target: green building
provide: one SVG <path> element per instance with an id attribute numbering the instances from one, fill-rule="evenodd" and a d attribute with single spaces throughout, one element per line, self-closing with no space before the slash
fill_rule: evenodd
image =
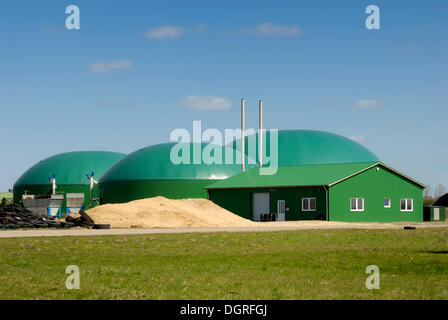
<path id="1" fill-rule="evenodd" d="M 117 203 L 157 196 L 163 196 L 174 199 L 183 198 L 207 198 L 205 187 L 215 182 L 226 179 L 241 172 L 239 140 L 232 143 L 221 148 L 220 163 L 207 164 L 203 161 L 196 163 L 193 155 L 196 144 L 183 144 L 188 146 L 187 163 L 174 164 L 170 158 L 174 143 L 169 143 L 154 145 L 135 151 L 124 158 L 106 172 L 99 181 L 101 203 Z M 375 155 L 359 144 L 347 138 L 327 132 L 307 130 L 280 130 L 278 134 L 278 166 L 292 166 L 312 164 L 343 163 L 380 161 Z M 258 134 L 246 136 L 246 169 L 257 166 L 255 161 L 258 150 Z M 268 163 L 271 149 L 271 137 L 268 133 L 265 137 L 265 163 Z M 227 163 L 225 154 L 230 151 L 232 155 L 231 165 Z M 208 147 L 205 143 L 200 146 L 201 151 Z"/>
<path id="2" fill-rule="evenodd" d="M 360 162 L 356 163 L 320 164 L 279 167 L 275 175 L 260 175 L 260 168 L 254 168 L 206 187 L 210 199 L 222 207 L 243 217 L 257 221 L 265 215 L 275 213 L 277 220 L 312 220 L 319 219 L 331 221 L 381 222 L 394 221 L 423 221 L 423 210 L 422 191 L 426 186 L 379 162 Z"/>
<path id="3" fill-rule="evenodd" d="M 39 162 L 26 171 L 16 182 L 13 190 L 14 198 L 14 202 L 18 204 L 22 204 L 22 195 L 26 194 L 31 195 L 50 195 L 52 192 L 52 186 L 49 181 L 49 177 L 55 176 L 57 188 L 55 193 L 64 195 L 61 211 L 66 213 L 66 194 L 84 194 L 84 207 L 88 208 L 90 204 L 90 182 L 86 175 L 94 172 L 97 180 L 100 177 L 113 165 L 126 155 L 113 152 L 91 151 L 84 151 L 82 152 L 71 152 L 54 155 Z M 93 189 L 93 198 L 98 198 L 98 188 L 96 184 Z"/>
<path id="4" fill-rule="evenodd" d="M 445 221 L 446 219 L 446 207 L 442 206 L 437 206 L 434 205 L 430 206 L 424 206 L 423 211 L 423 217 L 424 221 Z"/>

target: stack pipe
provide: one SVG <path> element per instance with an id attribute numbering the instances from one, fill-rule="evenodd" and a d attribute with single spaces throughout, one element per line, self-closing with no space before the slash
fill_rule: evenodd
<path id="1" fill-rule="evenodd" d="M 259 153 L 258 157 L 259 161 L 259 167 L 262 167 L 263 165 L 263 128 L 262 130 L 263 124 L 263 104 L 262 100 L 259 100 L 259 136 L 258 149 Z"/>
<path id="2" fill-rule="evenodd" d="M 86 175 L 89 180 L 90 184 L 90 207 L 94 206 L 93 205 L 93 192 L 94 186 L 98 184 L 98 183 L 94 178 L 94 172 L 92 172 L 91 175 Z"/>
<path id="3" fill-rule="evenodd" d="M 241 99 L 241 162 L 242 166 L 241 169 L 243 173 L 245 170 L 245 100 L 243 99 Z"/>
<path id="4" fill-rule="evenodd" d="M 55 195 L 56 193 L 56 187 L 57 189 L 56 180 L 56 175 L 55 177 L 54 173 L 52 177 L 48 177 L 49 180 L 52 186 L 52 195 Z"/>

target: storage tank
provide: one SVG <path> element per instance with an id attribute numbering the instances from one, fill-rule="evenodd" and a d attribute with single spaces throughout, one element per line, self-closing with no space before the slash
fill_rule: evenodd
<path id="1" fill-rule="evenodd" d="M 208 194 L 203 188 L 212 182 L 229 177 L 241 171 L 241 164 L 235 163 L 240 153 L 222 146 L 215 146 L 221 153 L 221 163 L 205 164 L 202 158 L 200 163 L 195 163 L 194 150 L 197 146 L 202 154 L 208 144 L 182 143 L 178 145 L 189 150 L 186 160 L 178 164 L 171 162 L 171 152 L 176 143 L 164 143 L 140 149 L 128 155 L 107 171 L 99 181 L 100 196 L 102 203 L 109 203 L 126 202 L 138 199 L 159 196 L 175 199 L 184 198 L 205 198 Z M 232 164 L 225 164 L 225 150 L 233 152 L 232 159 Z"/>
<path id="2" fill-rule="evenodd" d="M 123 153 L 96 151 L 82 151 L 80 152 L 70 152 L 58 154 L 45 159 L 39 162 L 26 171 L 16 182 L 13 188 L 14 202 L 18 204 L 22 204 L 22 198 L 24 194 L 31 195 L 27 198 L 45 198 L 53 193 L 53 187 L 50 181 L 54 175 L 56 186 L 56 194 L 63 197 L 61 211 L 67 213 L 67 199 L 75 204 L 82 195 L 84 199 L 82 205 L 87 209 L 90 205 L 91 201 L 90 194 L 90 181 L 86 175 L 90 175 L 94 172 L 94 179 L 98 180 L 110 167 L 125 156 Z M 93 187 L 93 198 L 98 198 L 98 188 L 96 184 Z"/>
<path id="3" fill-rule="evenodd" d="M 368 162 L 379 162 L 380 160 L 376 155 L 360 144 L 346 137 L 329 132 L 313 130 L 279 130 L 277 134 L 278 166 L 291 166 L 321 164 L 351 163 Z M 256 158 L 258 154 L 258 134 L 246 137 L 246 153 L 252 158 Z M 266 163 L 271 158 L 270 151 L 275 151 L 275 146 L 270 144 L 273 139 L 273 131 L 264 134 L 263 145 L 265 150 L 263 150 L 264 158 L 263 162 Z M 237 139 L 227 146 L 234 148 L 239 141 Z M 251 149 L 251 139 L 256 147 Z"/>

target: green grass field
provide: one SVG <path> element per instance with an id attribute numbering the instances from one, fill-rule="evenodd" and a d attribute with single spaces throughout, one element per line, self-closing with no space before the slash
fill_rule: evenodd
<path id="1" fill-rule="evenodd" d="M 410 230 L 311 230 L 288 232 L 173 234 L 122 236 L 0 239 L 0 299 L 7 299 L 448 299 L 448 228 Z M 69 265 L 77 265 L 80 269 L 81 290 L 68 290 L 65 286 L 66 277 L 65 268 Z M 365 288 L 366 267 L 372 264 L 380 267 L 380 290 L 369 290 Z"/>

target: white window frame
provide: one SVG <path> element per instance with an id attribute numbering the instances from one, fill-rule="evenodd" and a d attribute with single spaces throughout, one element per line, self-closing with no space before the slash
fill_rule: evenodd
<path id="1" fill-rule="evenodd" d="M 400 201 L 400 211 L 403 212 L 413 212 L 413 199 L 411 198 L 401 198 Z M 406 201 L 405 202 L 405 209 L 402 209 L 401 204 L 402 200 Z M 407 209 L 408 207 L 408 201 L 410 201 L 411 205 L 411 209 Z"/>
<path id="2" fill-rule="evenodd" d="M 384 203 L 384 208 L 391 208 L 391 198 L 384 198 L 384 202 L 385 200 L 389 200 L 389 204 L 387 207 Z"/>
<path id="3" fill-rule="evenodd" d="M 350 204 L 349 202 L 350 207 L 350 211 L 355 212 L 363 212 L 365 207 L 365 202 L 364 198 L 360 197 L 356 197 L 358 198 L 350 198 Z M 352 209 L 352 205 L 351 207 L 352 201 L 354 199 L 356 199 L 356 209 Z M 361 199 L 362 201 L 362 209 L 359 209 L 358 206 L 358 200 Z"/>
<path id="4" fill-rule="evenodd" d="M 314 212 L 316 211 L 317 203 L 316 198 L 314 197 L 305 197 L 301 199 L 301 202 L 302 212 Z M 308 208 L 312 207 L 311 206 L 311 200 L 314 200 L 315 204 L 315 208 L 313 209 L 305 209 L 304 206 L 304 202 L 305 200 L 308 204 Z"/>

